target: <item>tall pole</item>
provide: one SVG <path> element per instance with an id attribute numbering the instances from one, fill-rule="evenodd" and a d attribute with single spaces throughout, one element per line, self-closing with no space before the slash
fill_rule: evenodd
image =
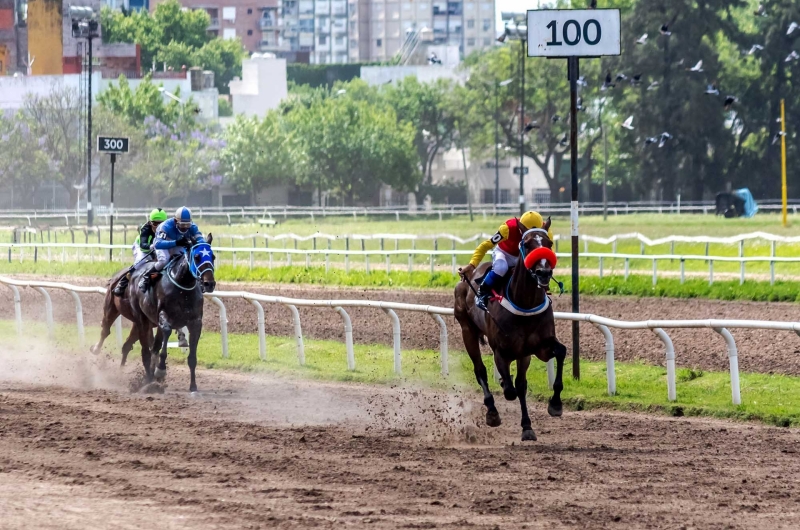
<path id="1" fill-rule="evenodd" d="M 116 154 L 112 153 L 110 156 L 111 169 L 110 192 L 110 211 L 109 222 L 110 226 L 109 233 L 109 261 L 112 261 L 113 247 L 114 210 L 114 178 L 116 158 Z"/>
<path id="2" fill-rule="evenodd" d="M 524 173 L 524 129 L 525 107 L 525 71 L 524 67 L 525 51 L 525 41 L 520 34 L 520 64 L 521 84 L 520 103 L 521 109 L 519 123 L 519 155 L 520 179 L 519 200 L 520 216 L 525 213 Z"/>
<path id="3" fill-rule="evenodd" d="M 600 107 L 599 121 L 603 139 L 604 149 L 604 169 L 602 185 L 603 215 L 603 221 L 607 220 L 607 184 L 608 162 L 608 151 L 607 132 L 603 122 L 604 101 Z"/>
<path id="4" fill-rule="evenodd" d="M 786 135 L 785 112 L 785 102 L 782 98 L 781 103 L 781 129 L 782 133 L 781 138 L 781 153 L 782 159 L 781 163 L 782 171 L 782 223 L 784 227 L 788 227 L 787 212 L 787 181 L 786 158 Z"/>
<path id="5" fill-rule="evenodd" d="M 577 97 L 577 82 L 579 75 L 579 59 L 575 57 L 568 57 L 568 73 L 570 84 L 570 155 L 571 177 L 571 223 L 572 263 L 572 313 L 579 313 L 579 250 L 578 227 L 578 154 Z M 580 356 L 579 325 L 578 321 L 573 321 L 572 326 L 573 366 L 573 379 L 580 379 L 580 369 L 579 360 Z"/>
<path id="6" fill-rule="evenodd" d="M 92 39 L 91 32 L 87 38 L 88 46 L 88 74 L 87 129 L 87 225 L 92 227 L 93 221 L 92 196 L 92 177 L 91 173 L 92 159 L 92 144 L 91 140 L 92 134 L 92 75 L 93 63 Z"/>
<path id="7" fill-rule="evenodd" d="M 496 208 L 499 203 L 499 144 L 498 146 L 499 138 L 499 95 L 498 91 L 499 83 L 495 80 L 495 140 L 495 180 L 494 203 Z"/>
<path id="8" fill-rule="evenodd" d="M 471 193 L 468 176 L 467 164 L 465 152 L 465 142 L 461 132 L 460 122 L 456 120 L 456 124 L 460 145 L 461 143 L 462 160 L 464 171 L 465 184 L 466 184 L 467 197 L 468 213 L 469 211 L 470 222 L 474 222 L 474 219 L 471 201 Z"/>

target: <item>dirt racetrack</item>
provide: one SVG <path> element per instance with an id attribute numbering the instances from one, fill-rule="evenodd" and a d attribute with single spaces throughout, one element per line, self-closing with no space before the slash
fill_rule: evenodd
<path id="1" fill-rule="evenodd" d="M 800 321 L 800 305 L 788 303 L 730 302 L 695 299 L 691 300 L 621 297 L 587 297 L 581 300 L 581 311 L 623 320 L 723 318 Z M 743 371 L 800 375 L 800 338 L 793 333 L 761 330 L 732 330 L 738 346 L 740 367 Z M 372 290 L 353 288 L 342 289 L 250 284 L 219 283 L 218 290 L 239 290 L 301 298 L 333 298 L 385 300 L 452 307 L 452 294 L 446 291 Z M 723 339 L 709 329 L 668 330 L 674 344 L 678 366 L 714 370 L 728 370 L 728 359 Z M 643 360 L 658 365 L 664 365 L 664 348 L 653 332 L 613 330 L 617 361 Z M 439 326 L 427 315 L 400 311 L 402 347 L 439 349 Z M 352 319 L 354 340 L 359 343 L 392 343 L 392 331 L 388 317 L 380 310 L 348 309 Z M 342 320 L 332 309 L 299 308 L 304 335 L 309 338 L 343 340 Z M 256 333 L 255 309 L 244 300 L 225 300 L 230 333 Z M 266 331 L 270 335 L 293 336 L 292 317 L 285 307 L 265 303 Z M 598 360 L 604 359 L 603 337 L 592 325 L 581 326 L 581 350 L 584 358 Z M 51 290 L 56 321 L 74 322 L 74 303 L 66 292 Z M 23 318 L 43 320 L 41 294 L 25 288 L 22 292 Z M 84 318 L 87 325 L 99 325 L 102 315 L 101 295 L 84 295 Z M 204 329 L 215 331 L 219 329 L 218 313 L 215 305 L 208 303 L 205 307 Z M 464 347 L 455 319 L 447 318 L 450 348 L 459 350 Z M 556 329 L 562 341 L 571 349 L 571 324 L 561 321 Z M 82 278 L 51 278 L 81 285 L 104 285 L 102 280 Z M 13 319 L 10 291 L 3 289 L 8 295 L 7 303 L 0 303 L 0 318 Z M 556 310 L 570 310 L 570 297 L 555 297 Z"/>
<path id="2" fill-rule="evenodd" d="M 533 404 L 532 415 L 539 441 L 520 444 L 517 403 L 499 403 L 504 422 L 498 430 L 482 426 L 483 409 L 478 394 L 454 395 L 416 389 L 319 383 L 201 370 L 198 378 L 201 394 L 193 396 L 182 390 L 189 379 L 186 368 L 171 365 L 167 393 L 155 395 L 130 394 L 127 387 L 139 368 L 130 365 L 123 374 L 113 365 L 18 344 L 0 349 L 0 528 L 117 529 L 166 528 L 476 528 L 701 528 L 705 529 L 796 528 L 800 525 L 800 431 L 752 424 L 601 412 L 566 412 L 562 419 L 548 418 L 541 404 Z"/>

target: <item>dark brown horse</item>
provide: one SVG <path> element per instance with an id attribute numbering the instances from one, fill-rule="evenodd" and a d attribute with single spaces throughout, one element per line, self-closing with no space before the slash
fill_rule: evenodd
<path id="1" fill-rule="evenodd" d="M 550 223 L 549 218 L 541 229 L 527 230 L 521 241 L 519 262 L 512 272 L 505 290 L 490 301 L 488 313 L 475 306 L 475 293 L 468 282 L 472 283 L 484 276 L 491 264 L 483 264 L 473 272 L 465 271 L 469 277 L 458 284 L 455 290 L 455 316 L 461 327 L 465 346 L 474 366 L 475 375 L 484 395 L 484 403 L 487 407 L 486 424 L 493 427 L 500 426 L 501 420 L 488 385 L 488 374 L 481 358 L 480 345 L 486 337 L 494 355 L 494 361 L 501 378 L 501 385 L 505 398 L 510 401 L 519 398 L 521 409 L 522 440 L 536 440 L 526 405 L 527 389 L 526 373 L 533 355 L 545 362 L 555 358 L 557 367 L 552 396 L 548 405 L 548 413 L 555 417 L 562 415 L 561 392 L 563 388 L 562 373 L 567 348 L 556 339 L 553 311 L 547 292 L 556 260 L 547 233 Z M 513 383 L 510 373 L 510 363 L 517 361 L 517 378 Z"/>

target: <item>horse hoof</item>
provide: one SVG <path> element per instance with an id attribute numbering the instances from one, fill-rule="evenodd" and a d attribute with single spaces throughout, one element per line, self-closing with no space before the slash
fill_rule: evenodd
<path id="1" fill-rule="evenodd" d="M 548 414 L 552 417 L 562 417 L 562 404 L 560 401 L 555 404 L 551 398 L 548 403 Z"/>
<path id="2" fill-rule="evenodd" d="M 524 429 L 521 438 L 522 441 L 536 441 L 537 439 L 536 435 L 532 429 L 526 429 L 525 431 Z"/>
<path id="3" fill-rule="evenodd" d="M 499 413 L 496 411 L 489 411 L 486 415 L 486 424 L 491 427 L 499 427 L 501 424 L 501 419 Z"/>
<path id="4" fill-rule="evenodd" d="M 161 380 L 165 378 L 167 374 L 166 370 L 163 370 L 159 368 L 156 368 L 154 372 L 154 378 L 157 380 Z"/>
<path id="5" fill-rule="evenodd" d="M 513 401 L 517 399 L 517 393 L 515 389 L 511 386 L 510 386 L 504 389 L 504 396 L 507 401 Z"/>
<path id="6" fill-rule="evenodd" d="M 180 348 L 189 348 L 189 344 L 187 340 L 185 338 L 180 340 L 179 339 L 178 346 Z"/>
<path id="7" fill-rule="evenodd" d="M 96 355 L 98 354 L 98 350 L 96 347 L 96 345 L 92 345 L 89 350 L 90 352 L 91 353 Z"/>

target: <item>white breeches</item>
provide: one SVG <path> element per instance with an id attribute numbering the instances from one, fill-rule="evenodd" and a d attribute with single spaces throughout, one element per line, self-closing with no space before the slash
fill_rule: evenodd
<path id="1" fill-rule="evenodd" d="M 498 247 L 495 247 L 492 252 L 492 271 L 499 276 L 503 277 L 507 274 L 509 267 L 516 266 L 519 257 L 510 255 L 505 252 Z"/>
<path id="2" fill-rule="evenodd" d="M 136 271 L 141 268 L 150 261 L 146 258 L 148 258 L 149 254 L 148 252 L 144 252 L 138 245 L 134 244 L 133 247 L 134 267 Z"/>
<path id="3" fill-rule="evenodd" d="M 157 262 L 155 269 L 160 272 L 166 265 L 171 257 L 175 255 L 184 253 L 185 252 L 184 248 L 180 247 L 174 247 L 170 249 L 157 249 L 155 250 Z"/>

